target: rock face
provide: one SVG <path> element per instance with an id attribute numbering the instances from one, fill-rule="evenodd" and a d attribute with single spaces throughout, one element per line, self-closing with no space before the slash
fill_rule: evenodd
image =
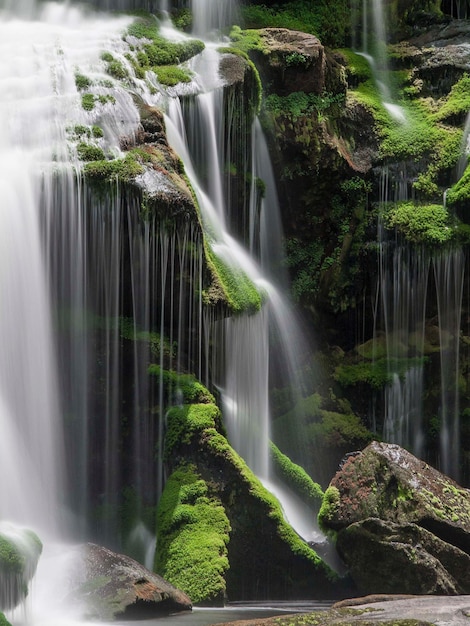
<path id="1" fill-rule="evenodd" d="M 422 594 L 437 593 L 452 594 L 470 593 L 470 492 L 397 445 L 373 442 L 364 451 L 350 457 L 330 483 L 320 515 L 320 521 L 324 528 L 337 531 L 337 550 L 350 569 L 353 578 L 362 593 L 407 593 Z"/>
<path id="2" fill-rule="evenodd" d="M 154 617 L 191 609 L 191 601 L 188 596 L 157 575 L 151 572 L 130 557 L 112 552 L 106 548 L 93 544 L 86 544 L 84 548 L 84 570 L 85 580 L 78 589 L 78 596 L 86 601 L 87 616 L 93 619 L 110 620 L 118 616 L 133 619 Z"/>

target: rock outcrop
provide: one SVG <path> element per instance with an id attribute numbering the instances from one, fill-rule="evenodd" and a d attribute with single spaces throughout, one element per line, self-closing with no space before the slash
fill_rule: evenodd
<path id="1" fill-rule="evenodd" d="M 330 483 L 320 514 L 320 522 L 325 529 L 337 531 L 337 547 L 361 593 L 461 594 L 470 592 L 470 492 L 397 445 L 373 442 L 364 451 L 350 456 Z"/>
<path id="2" fill-rule="evenodd" d="M 191 601 L 189 597 L 159 576 L 153 573 L 128 556 L 115 553 L 104 547 L 93 544 L 86 544 L 83 549 L 84 577 L 74 594 L 75 599 L 85 603 L 87 618 L 109 621 L 117 617 L 129 619 L 150 618 L 192 609 Z"/>

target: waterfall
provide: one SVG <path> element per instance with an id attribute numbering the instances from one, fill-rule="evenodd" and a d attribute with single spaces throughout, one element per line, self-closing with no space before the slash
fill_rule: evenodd
<path id="1" fill-rule="evenodd" d="M 355 0 L 353 8 L 356 22 L 358 22 L 357 16 L 361 14 L 360 26 L 361 44 L 358 53 L 365 57 L 369 63 L 384 106 L 392 117 L 398 122 L 402 123 L 406 122 L 406 116 L 401 106 L 395 104 L 390 81 L 390 73 L 387 55 L 387 20 L 383 0 Z M 357 23 L 353 29 L 354 41 L 357 46 Z"/>
<path id="2" fill-rule="evenodd" d="M 459 364 L 460 331 L 465 265 L 465 256 L 462 250 L 456 249 L 447 254 L 440 254 L 435 257 L 434 263 L 439 321 L 441 372 L 440 439 L 440 463 L 442 471 L 458 480 L 460 471 L 460 453 L 459 384 L 460 375 Z"/>
<path id="3" fill-rule="evenodd" d="M 439 338 L 439 376 L 440 394 L 435 417 L 439 423 L 439 454 L 435 461 L 443 472 L 458 480 L 460 462 L 458 453 L 460 438 L 459 403 L 459 352 L 461 315 L 465 266 L 465 256 L 462 249 L 432 250 L 404 241 L 397 235 L 386 234 L 383 221 L 379 215 L 378 239 L 379 243 L 377 301 L 380 311 L 380 319 L 374 331 L 375 348 L 379 358 L 386 357 L 388 380 L 384 390 L 383 407 L 383 439 L 408 448 L 418 457 L 426 456 L 426 444 L 423 426 L 424 397 L 428 392 L 424 363 L 427 319 L 433 314 L 433 306 L 437 306 Z M 392 178 L 389 169 L 383 169 L 381 181 L 381 206 L 408 198 L 402 175 Z M 437 367 L 434 359 L 432 367 Z"/>

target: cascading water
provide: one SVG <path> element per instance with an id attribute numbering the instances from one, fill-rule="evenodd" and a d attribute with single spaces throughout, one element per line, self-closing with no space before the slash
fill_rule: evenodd
<path id="1" fill-rule="evenodd" d="M 394 103 L 390 79 L 390 74 L 387 53 L 387 23 L 383 0 L 355 0 L 354 15 L 360 24 L 360 30 L 361 40 L 359 53 L 366 58 L 369 63 L 384 106 L 392 117 L 399 122 L 406 122 L 406 117 L 402 107 Z M 354 33 L 354 40 L 358 38 L 355 26 Z M 357 19 L 360 14 L 361 20 Z"/>
<path id="2" fill-rule="evenodd" d="M 265 303 L 258 313 L 215 321 L 201 306 L 203 259 L 199 228 L 189 226 L 166 230 L 157 219 L 142 219 L 138 197 L 116 185 L 102 196 L 76 175 L 82 166 L 77 158 L 83 133 L 109 155 L 121 155 L 120 139 L 134 137 L 141 117 L 129 93 L 104 73 L 102 50 L 110 50 L 126 64 L 121 34 L 131 18 L 96 15 L 67 4 L 30 2 L 4 8 L 0 16 L 2 59 L 0 66 L 0 151 L 3 224 L 1 235 L 3 261 L 0 282 L 2 297 L 0 375 L 1 456 L 3 474 L 13 477 L 2 486 L 2 518 L 36 529 L 42 539 L 95 538 L 119 547 L 125 544 L 150 565 L 149 542 L 152 532 L 144 523 L 146 503 L 152 505 L 165 480 L 161 463 L 155 473 L 155 444 L 161 462 L 164 432 L 163 370 L 190 371 L 207 383 L 212 383 L 208 362 L 210 340 L 220 334 L 224 345 L 212 357 L 213 372 L 218 371 L 224 406 L 233 443 L 259 476 L 269 480 L 269 397 L 270 341 L 274 327 L 286 377 L 293 380 L 299 368 L 296 357 L 301 341 L 292 312 L 272 280 L 274 258 L 280 255 L 279 217 L 266 145 L 258 122 L 254 124 L 250 149 L 253 182 L 263 177 L 268 189 L 263 201 L 254 182 L 251 191 L 252 222 L 261 226 L 249 227 L 250 254 L 230 235 L 225 183 L 223 95 L 217 70 L 220 56 L 211 45 L 195 62 L 197 95 L 182 105 L 178 98 L 169 98 L 167 121 L 170 141 L 183 160 L 199 200 L 212 249 L 224 262 L 250 277 L 264 295 Z M 206 9 L 196 10 L 195 31 L 219 27 L 233 14 L 234 4 L 227 0 L 207 22 L 197 22 Z M 84 111 L 77 81 L 85 76 L 94 83 L 94 107 Z M 154 94 L 136 81 L 147 104 L 161 104 L 162 90 Z M 123 529 L 116 523 L 127 504 L 134 514 L 131 527 Z M 210 176 L 205 177 L 193 167 L 193 162 L 210 164 Z M 52 602 L 51 595 L 40 590 L 48 611 Z M 149 379 L 147 368 L 152 362 L 155 379 Z M 51 545 L 50 552 L 63 552 Z"/>

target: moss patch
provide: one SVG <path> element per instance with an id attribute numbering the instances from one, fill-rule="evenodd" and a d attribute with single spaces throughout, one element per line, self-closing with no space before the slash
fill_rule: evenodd
<path id="1" fill-rule="evenodd" d="M 287 485 L 305 501 L 314 508 L 318 508 L 323 498 L 323 492 L 319 484 L 314 482 L 302 467 L 294 463 L 285 455 L 271 442 L 270 449 L 271 458 L 273 463 L 274 471 L 283 481 Z"/>
<path id="2" fill-rule="evenodd" d="M 412 202 L 399 202 L 387 208 L 384 214 L 384 222 L 388 228 L 395 228 L 406 240 L 416 244 L 423 244 L 432 246 L 444 244 L 450 241 L 454 236 L 454 231 L 448 211 L 442 205 L 430 204 L 420 204 Z"/>
<path id="3" fill-rule="evenodd" d="M 170 475 L 159 503 L 157 519 L 157 541 L 158 547 L 155 568 L 166 579 L 180 589 L 186 592 L 194 603 L 211 603 L 223 600 L 226 588 L 225 573 L 229 566 L 227 555 L 227 546 L 229 539 L 230 525 L 220 500 L 210 492 L 208 484 L 199 476 L 195 467 L 191 465 L 183 465 Z"/>

